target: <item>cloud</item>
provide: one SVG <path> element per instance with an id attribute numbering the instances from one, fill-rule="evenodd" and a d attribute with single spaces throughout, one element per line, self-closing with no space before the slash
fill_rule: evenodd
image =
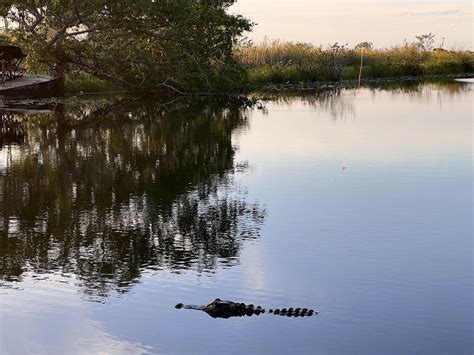
<path id="1" fill-rule="evenodd" d="M 458 16 L 463 12 L 459 9 L 451 9 L 447 10 L 438 11 L 420 12 L 407 12 L 399 14 L 399 16 L 420 16 L 435 17 L 454 16 Z"/>
<path id="2" fill-rule="evenodd" d="M 94 314 L 90 303 L 81 300 L 75 284 L 67 283 L 70 279 L 57 274 L 42 274 L 45 279 L 40 282 L 33 278 L 33 274 L 26 273 L 22 283 L 22 289 L 7 289 L 6 293 L 1 295 L 0 302 L 0 353 L 9 354 L 28 354 L 32 353 L 43 354 L 60 354 L 64 353 L 79 354 L 136 354 L 149 353 L 154 349 L 109 333 L 101 322 L 94 319 Z"/>
<path id="3" fill-rule="evenodd" d="M 472 10 L 467 6 L 472 3 L 465 0 L 331 0 L 274 0 L 270 8 L 267 0 L 239 0 L 234 6 L 232 11 L 243 14 L 258 23 L 249 37 L 257 42 L 267 38 L 308 42 L 317 45 L 338 42 L 354 45 L 363 41 L 373 42 L 379 48 L 401 43 L 405 38 L 413 38 L 416 34 L 432 32 L 439 38 L 446 37 L 445 47 L 449 48 L 453 47 L 467 49 L 472 47 Z"/>

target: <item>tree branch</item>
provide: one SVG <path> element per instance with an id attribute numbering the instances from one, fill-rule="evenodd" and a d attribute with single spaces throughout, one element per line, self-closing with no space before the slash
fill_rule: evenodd
<path id="1" fill-rule="evenodd" d="M 92 28 L 84 30 L 73 32 L 66 33 L 63 37 L 65 38 L 68 37 L 80 35 L 82 34 L 96 32 L 97 28 L 97 26 L 93 26 Z"/>
<path id="2" fill-rule="evenodd" d="M 161 87 L 164 87 L 173 91 L 181 95 L 189 96 L 191 93 L 184 92 L 169 84 L 167 83 L 171 81 L 177 82 L 171 78 L 168 78 L 156 86 L 155 85 L 155 89 L 157 89 Z"/>
<path id="3" fill-rule="evenodd" d="M 36 7 L 28 7 L 27 9 L 31 12 L 34 18 L 35 18 L 32 24 L 31 24 L 27 27 L 28 31 L 32 33 L 36 33 L 35 28 L 41 23 L 44 18 L 40 13 Z"/>

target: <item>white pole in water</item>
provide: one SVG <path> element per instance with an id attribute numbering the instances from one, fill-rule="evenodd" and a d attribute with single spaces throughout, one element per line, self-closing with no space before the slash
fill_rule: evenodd
<path id="1" fill-rule="evenodd" d="M 359 74 L 358 84 L 360 88 L 361 82 L 361 78 L 363 63 L 363 57 L 364 47 L 361 47 L 361 58 Z"/>

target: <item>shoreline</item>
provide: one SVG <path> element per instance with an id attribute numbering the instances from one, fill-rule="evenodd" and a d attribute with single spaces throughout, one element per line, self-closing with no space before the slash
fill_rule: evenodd
<path id="1" fill-rule="evenodd" d="M 346 89 L 359 87 L 359 79 L 350 79 L 348 80 L 342 80 L 338 82 L 320 81 L 322 82 L 302 82 L 297 84 L 289 83 L 284 84 L 272 83 L 256 86 L 250 89 L 250 91 L 259 92 L 266 92 L 270 91 L 274 92 L 285 91 L 316 91 L 340 88 L 344 88 Z M 444 80 L 465 79 L 474 78 L 474 73 L 465 73 L 461 74 L 447 74 L 429 75 L 411 76 L 361 79 L 360 84 L 363 86 L 373 84 L 386 84 L 400 82 L 413 82 L 431 80 Z"/>
<path id="2" fill-rule="evenodd" d="M 281 84 L 279 83 L 271 83 L 260 85 L 249 85 L 246 90 L 234 93 L 205 95 L 211 97 L 227 96 L 232 97 L 246 96 L 254 94 L 273 92 L 314 92 L 337 89 L 348 89 L 360 87 L 358 79 L 349 79 L 337 82 L 325 81 L 306 82 Z M 33 98 L 16 98 L 0 97 L 0 102 L 3 109 L 7 102 L 50 102 L 55 104 L 73 99 L 89 99 L 92 97 L 108 97 L 118 95 L 134 97 L 137 93 L 124 91 L 112 90 L 114 91 L 106 91 L 86 92 L 82 91 L 76 92 L 66 92 L 64 96 L 52 98 L 35 99 Z M 444 74 L 378 78 L 367 78 L 361 80 L 360 86 L 369 86 L 399 83 L 418 82 L 433 80 L 443 80 L 466 79 L 474 78 L 474 73 L 464 73 L 460 74 Z M 196 94 L 186 95 L 188 97 L 203 97 L 203 95 Z M 173 97 L 179 97 L 182 95 L 177 95 Z"/>

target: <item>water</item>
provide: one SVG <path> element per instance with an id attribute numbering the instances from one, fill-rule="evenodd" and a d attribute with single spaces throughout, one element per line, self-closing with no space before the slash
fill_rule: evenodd
<path id="1" fill-rule="evenodd" d="M 0 351 L 6 354 L 128 353 L 201 354 L 469 354 L 473 353 L 472 214 L 472 83 L 448 82 L 347 90 L 341 92 L 278 97 L 263 109 L 242 107 L 243 102 L 186 103 L 166 105 L 120 102 L 110 109 L 107 102 L 81 102 L 31 114 L 3 113 L 4 124 L 0 152 Z M 268 315 L 215 320 L 203 312 L 174 309 L 175 303 L 203 304 L 216 297 L 271 307 L 308 307 L 320 311 L 316 317 L 291 318 Z"/>

